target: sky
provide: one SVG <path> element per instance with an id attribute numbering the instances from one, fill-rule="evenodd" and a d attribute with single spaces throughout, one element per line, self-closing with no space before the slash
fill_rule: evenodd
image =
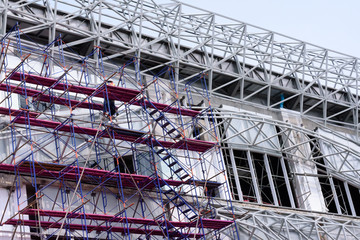
<path id="1" fill-rule="evenodd" d="M 360 0 L 261 0 L 180 0 L 180 1 L 200 8 L 236 19 L 242 22 L 250 24 L 292 37 L 315 45 L 352 56 L 360 58 Z"/>

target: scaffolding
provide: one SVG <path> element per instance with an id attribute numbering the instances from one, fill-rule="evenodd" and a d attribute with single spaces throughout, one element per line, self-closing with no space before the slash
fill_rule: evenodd
<path id="1" fill-rule="evenodd" d="M 360 207 L 356 199 L 360 198 L 360 165 L 358 84 L 360 73 L 359 58 L 340 53 L 173 0 L 106 0 L 98 1 L 40 0 L 26 1 L 4 0 L 0 2 L 0 37 L 1 41 L 0 74 L 0 198 L 1 219 L 0 239 L 120 238 L 145 239 L 183 238 L 230 239 L 360 239 Z"/>
<path id="2" fill-rule="evenodd" d="M 87 56 L 80 56 L 68 46 L 60 35 L 48 45 L 35 44 L 31 46 L 21 44 L 24 39 L 32 41 L 16 24 L 1 40 L 1 76 L 0 89 L 2 93 L 0 112 L 4 126 L 1 131 L 8 134 L 8 139 L 4 140 L 10 146 L 10 150 L 0 164 L 0 171 L 14 174 L 11 190 L 16 199 L 16 209 L 9 218 L 4 217 L 6 211 L 10 211 L 10 194 L 0 224 L 14 226 L 12 236 L 29 239 L 29 234 L 37 239 L 181 239 L 220 239 L 225 228 L 230 239 L 238 238 L 236 222 L 219 217 L 214 207 L 220 197 L 227 212 L 234 216 L 230 193 L 222 159 L 218 136 L 206 83 L 207 74 L 201 73 L 187 80 L 183 90 L 175 82 L 176 74 L 175 68 L 171 63 L 142 73 L 145 68 L 136 54 L 119 66 L 107 60 L 100 46 L 95 46 Z M 193 93 L 205 100 L 200 109 L 194 101 Z"/>

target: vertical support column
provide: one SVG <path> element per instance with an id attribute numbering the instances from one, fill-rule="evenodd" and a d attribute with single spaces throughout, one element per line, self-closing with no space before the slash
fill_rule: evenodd
<path id="1" fill-rule="evenodd" d="M 305 88 L 305 73 L 307 65 L 307 48 L 306 50 L 307 45 L 305 43 L 303 46 L 302 53 L 301 51 L 302 56 L 301 56 L 303 60 L 301 70 L 302 68 L 302 73 L 300 87 L 301 89 Z M 300 95 L 300 115 L 303 116 L 304 108 L 304 91 L 302 91 Z"/>
<path id="2" fill-rule="evenodd" d="M 233 169 L 233 173 L 235 178 L 236 188 L 239 196 L 239 200 L 242 201 L 244 201 L 240 183 L 235 160 L 233 152 L 233 148 L 229 149 L 230 154 L 231 164 Z"/>
<path id="3" fill-rule="evenodd" d="M 356 98 L 355 102 L 358 103 L 359 101 L 359 85 L 360 77 L 359 70 L 360 72 L 359 65 L 360 65 L 358 61 L 359 60 L 355 60 L 354 66 L 356 66 L 356 71 L 355 69 L 356 74 L 356 78 L 355 82 L 356 86 Z M 355 111 L 356 109 L 354 116 L 354 121 L 356 128 L 355 127 L 356 133 L 356 139 L 359 143 L 359 127 L 360 129 L 359 122 L 359 104 L 356 104 Z"/>
<path id="4" fill-rule="evenodd" d="M 244 43 L 243 52 L 242 69 L 243 69 L 242 75 L 240 81 L 240 100 L 241 102 L 244 97 L 244 93 L 245 85 L 244 87 L 245 77 L 245 70 L 246 66 L 245 64 L 246 60 L 247 46 L 247 25 L 245 25 L 243 29 L 243 39 Z"/>
<path id="5" fill-rule="evenodd" d="M 209 87 L 208 92 L 209 90 L 209 94 L 210 98 L 212 96 L 213 82 L 213 75 L 214 57 L 214 45 L 215 27 L 216 22 L 215 20 L 215 16 L 214 14 L 212 15 L 211 28 L 212 35 L 211 38 L 212 38 L 211 43 L 211 60 L 209 68 L 210 68 L 210 72 L 208 77 L 209 83 Z"/>
<path id="6" fill-rule="evenodd" d="M 46 5 L 47 17 L 52 16 L 52 23 L 49 27 L 48 44 L 50 44 L 54 41 L 56 37 L 57 19 L 57 0 L 55 0 L 54 3 L 54 8 L 51 7 L 49 1 L 46 1 Z M 50 76 L 54 69 L 54 65 L 53 61 L 50 61 L 49 64 L 49 74 Z M 51 59 L 54 59 L 54 51 L 56 51 L 52 48 L 50 48 L 49 51 L 50 51 L 49 55 L 51 56 Z M 61 39 L 58 40 L 61 41 Z"/>
<path id="7" fill-rule="evenodd" d="M 327 105 L 328 91 L 328 81 L 325 81 L 325 85 L 324 96 L 322 96 L 326 99 L 323 102 L 323 114 L 324 126 L 328 125 L 327 124 L 327 109 L 328 103 Z M 325 79 L 329 78 L 328 77 L 328 51 L 325 51 L 326 64 Z"/>
<path id="8" fill-rule="evenodd" d="M 100 41 L 101 35 L 102 19 L 102 0 L 99 0 L 98 3 L 98 17 L 97 24 L 98 24 L 97 28 L 97 32 L 96 45 L 97 47 L 101 47 L 101 39 Z M 96 22 L 95 23 L 96 25 Z"/>
<path id="9" fill-rule="evenodd" d="M 294 197 L 292 191 L 292 190 L 289 179 L 286 166 L 285 167 L 285 162 L 283 157 L 282 156 L 280 160 L 283 173 L 285 180 L 287 190 L 291 205 L 292 208 L 296 208 L 296 205 L 294 201 Z"/>
<path id="10" fill-rule="evenodd" d="M 0 37 L 3 37 L 6 33 L 7 20 L 8 4 L 8 0 L 2 0 L 1 2 L 0 0 L 0 4 L 3 8 L 3 10 L 0 14 L 1 14 L 0 21 Z"/>
<path id="11" fill-rule="evenodd" d="M 338 198 L 336 190 L 332 176 L 329 176 L 329 180 L 333 195 L 333 198 L 335 202 L 336 207 L 338 214 L 341 214 L 342 213 L 341 210 L 340 204 Z"/>
<path id="12" fill-rule="evenodd" d="M 270 186 L 273 199 L 274 204 L 275 206 L 279 206 L 279 201 L 276 192 L 274 184 L 270 167 L 269 162 L 267 155 L 268 154 L 264 154 L 264 161 L 267 174 L 268 179 Z"/>
<path id="13" fill-rule="evenodd" d="M 262 203 L 261 194 L 259 190 L 258 181 L 257 183 L 257 178 L 255 170 L 253 163 L 253 162 L 250 151 L 249 150 L 245 153 L 247 154 L 247 158 L 251 174 L 253 185 L 255 193 L 257 199 L 257 203 Z"/>
<path id="14" fill-rule="evenodd" d="M 355 216 L 356 216 L 356 212 L 354 206 L 354 205 L 351 194 L 349 189 L 348 182 L 344 181 L 346 182 L 343 182 L 346 193 L 349 203 L 352 215 Z"/>

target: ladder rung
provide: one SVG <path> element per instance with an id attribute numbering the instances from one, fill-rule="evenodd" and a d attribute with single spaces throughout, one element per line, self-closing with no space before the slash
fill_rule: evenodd
<path id="1" fill-rule="evenodd" d="M 187 174 L 179 178 L 182 180 L 190 176 Z"/>
<path id="2" fill-rule="evenodd" d="M 197 217 L 197 215 L 193 215 L 193 216 L 188 219 L 191 220 Z"/>
<path id="3" fill-rule="evenodd" d="M 155 153 L 160 154 L 164 151 L 165 151 L 165 149 L 161 149 Z"/>
<path id="4" fill-rule="evenodd" d="M 167 166 L 172 167 L 178 163 L 175 161 L 173 162 Z"/>
<path id="5" fill-rule="evenodd" d="M 167 122 L 160 127 L 164 128 L 166 127 L 171 124 L 170 123 L 170 122 Z"/>
<path id="6" fill-rule="evenodd" d="M 186 204 L 185 203 L 183 200 L 182 202 L 178 204 L 174 204 L 178 207 L 180 207 Z"/>
<path id="7" fill-rule="evenodd" d="M 181 168 L 180 168 L 175 171 L 173 172 L 176 174 L 184 170 Z"/>
<path id="8" fill-rule="evenodd" d="M 158 109 L 156 109 L 152 111 L 148 114 L 152 115 L 156 113 L 157 111 L 158 113 Z"/>
<path id="9" fill-rule="evenodd" d="M 189 208 L 181 212 L 184 214 L 192 210 Z"/>
<path id="10" fill-rule="evenodd" d="M 170 158 L 171 156 L 172 155 L 168 154 L 166 156 L 162 158 L 162 160 L 166 160 Z"/>
<path id="11" fill-rule="evenodd" d="M 170 134 L 176 131 L 176 129 L 174 128 L 172 129 L 169 131 L 168 130 L 168 134 Z"/>
<path id="12" fill-rule="evenodd" d="M 163 115 L 159 116 L 159 117 L 154 120 L 157 121 L 157 122 L 163 119 L 164 119 L 164 115 Z"/>

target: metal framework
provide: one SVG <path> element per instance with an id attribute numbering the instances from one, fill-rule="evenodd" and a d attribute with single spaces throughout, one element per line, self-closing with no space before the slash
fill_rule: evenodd
<path id="1" fill-rule="evenodd" d="M 236 101 L 256 103 L 267 108 L 277 108 L 281 105 L 297 111 L 302 115 L 310 116 L 328 123 L 344 125 L 358 129 L 358 93 L 359 65 L 358 59 L 260 28 L 256 27 L 177 2 L 143 1 L 37 1 L 22 2 L 2 1 L 2 34 L 17 22 L 21 20 L 23 32 L 30 35 L 39 42 L 46 43 L 53 40 L 61 33 L 65 42 L 82 55 L 88 55 L 94 45 L 101 45 L 107 56 L 114 61 L 121 61 L 136 54 L 148 68 L 141 71 L 144 73 L 170 63 L 175 67 L 177 84 L 184 83 L 201 72 L 209 74 L 207 79 L 210 94 Z"/>
<path id="2" fill-rule="evenodd" d="M 4 235 L 19 239 L 57 239 L 61 237 L 95 239 L 176 239 L 190 238 L 215 239 L 359 239 L 360 164 L 358 92 L 360 73 L 359 59 L 212 13 L 177 1 L 115 0 L 90 1 L 50 0 L 18 1 L 0 0 L 1 63 L 0 70 L 1 157 L 0 171 L 6 180 L 1 181 L 6 197 L 0 228 Z M 110 113 L 114 101 L 117 106 L 117 117 Z M 111 79 L 115 86 L 107 84 Z"/>
<path id="3" fill-rule="evenodd" d="M 69 48 L 60 36 L 47 45 L 34 48 L 22 45 L 23 38 L 29 37 L 16 25 L 2 38 L 2 69 L 4 77 L 1 84 L 5 97 L 2 101 L 6 107 L 0 107 L 1 114 L 10 116 L 2 131 L 11 135 L 8 141 L 2 141 L 11 149 L 1 162 L 0 171 L 13 171 L 15 178 L 11 189 L 15 190 L 17 210 L 8 220 L 3 218 L 9 207 L 9 200 L 5 205 L 2 224 L 15 226 L 14 235 L 19 232 L 21 237 L 26 235 L 28 231 L 38 233 L 37 238 L 100 238 L 123 239 L 160 237 L 186 239 L 195 238 L 220 237 L 219 230 L 232 224 L 233 238 L 237 238 L 237 230 L 235 221 L 217 219 L 213 205 L 215 196 L 219 196 L 228 201 L 229 212 L 232 212 L 231 200 L 220 156 L 211 105 L 203 75 L 196 76 L 185 84 L 187 103 L 192 104 L 193 83 L 200 83 L 204 88 L 200 93 L 209 105 L 203 111 L 181 108 L 178 90 L 175 84 L 173 67 L 169 65 L 152 75 L 152 81 L 146 82 L 147 75 L 139 73 L 141 66 L 139 59 L 135 56 L 127 63 L 113 69 L 104 67 L 104 54 L 98 45 L 87 57 L 69 58 L 64 54 L 64 48 Z M 206 131 L 206 140 L 192 139 L 192 134 L 199 125 Z M 97 60 L 94 65 L 87 61 L 94 55 Z M 117 86 L 110 84 L 109 80 L 117 82 Z M 170 82 L 162 82 L 166 77 Z"/>

